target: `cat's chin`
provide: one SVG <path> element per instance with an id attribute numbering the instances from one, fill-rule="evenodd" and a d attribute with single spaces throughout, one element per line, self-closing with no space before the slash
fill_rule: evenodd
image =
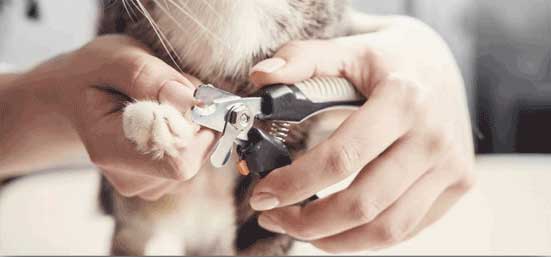
<path id="1" fill-rule="evenodd" d="M 216 1 L 177 1 L 186 4 L 187 9 L 174 8 L 170 10 L 160 5 L 150 10 L 152 16 L 165 36 L 165 46 L 159 49 L 161 55 L 166 55 L 165 47 L 170 49 L 174 56 L 166 56 L 168 60 L 174 60 L 178 62 L 183 70 L 197 76 L 203 80 L 220 83 L 225 80 L 230 80 L 240 84 L 246 80 L 249 69 L 257 62 L 273 54 L 274 51 L 290 39 L 288 34 L 281 27 L 280 17 L 289 16 L 290 8 L 287 1 L 220 1 L 224 3 Z M 184 28 L 182 24 L 188 24 Z"/>

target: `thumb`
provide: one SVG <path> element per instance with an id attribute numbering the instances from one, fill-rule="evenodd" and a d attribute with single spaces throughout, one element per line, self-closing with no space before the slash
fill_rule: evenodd
<path id="1" fill-rule="evenodd" d="M 202 82 L 196 78 L 190 75 L 186 74 L 182 74 L 185 78 L 188 83 L 182 83 L 175 81 L 169 81 L 163 84 L 160 89 L 158 99 L 160 103 L 170 104 L 171 105 L 181 112 L 184 113 L 188 112 L 194 106 L 198 104 L 198 101 L 194 97 L 194 93 L 196 89 Z"/>
<path id="2" fill-rule="evenodd" d="M 250 78 L 253 83 L 260 87 L 272 84 L 282 83 L 287 84 L 296 83 L 313 77 L 328 76 L 335 76 L 344 77 L 347 64 L 351 62 L 352 55 L 348 49 L 331 41 L 294 41 L 287 44 L 277 51 L 273 58 L 267 59 L 259 63 L 252 68 L 250 74 Z"/>

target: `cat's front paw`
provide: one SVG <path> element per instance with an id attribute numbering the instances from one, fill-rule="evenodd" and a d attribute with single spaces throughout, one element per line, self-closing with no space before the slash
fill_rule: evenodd
<path id="1" fill-rule="evenodd" d="M 179 150 L 187 145 L 186 144 L 199 129 L 199 127 L 188 120 L 175 108 L 167 104 L 161 104 L 151 101 L 138 101 L 140 102 L 131 103 L 125 107 L 123 114 L 123 129 L 126 137 L 137 146 L 138 151 L 147 154 L 152 154 L 154 158 L 161 159 L 166 155 L 173 157 L 178 156 Z"/>

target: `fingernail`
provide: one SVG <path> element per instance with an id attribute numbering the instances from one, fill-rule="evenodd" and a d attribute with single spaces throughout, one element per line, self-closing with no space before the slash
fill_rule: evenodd
<path id="1" fill-rule="evenodd" d="M 263 61 L 257 64 L 251 69 L 250 74 L 252 74 L 256 72 L 271 73 L 272 73 L 282 68 L 286 65 L 286 61 L 284 59 L 278 58 L 271 58 Z"/>
<path id="2" fill-rule="evenodd" d="M 286 234 L 286 231 L 278 225 L 277 224 L 270 216 L 266 215 L 261 215 L 258 219 L 258 221 L 259 225 L 269 231 L 281 234 Z"/>
<path id="3" fill-rule="evenodd" d="M 279 204 L 279 200 L 274 196 L 270 194 L 266 193 L 259 193 L 261 194 L 254 195 L 250 200 L 250 204 L 253 209 L 257 211 L 265 211 L 270 210 L 276 208 Z"/>

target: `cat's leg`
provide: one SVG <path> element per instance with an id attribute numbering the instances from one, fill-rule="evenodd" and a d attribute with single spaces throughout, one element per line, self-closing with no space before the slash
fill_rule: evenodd
<path id="1" fill-rule="evenodd" d="M 111 255 L 116 256 L 141 256 L 145 255 L 146 246 L 153 234 L 152 226 L 145 221 L 141 220 L 135 220 L 131 217 L 124 217 L 128 220 L 120 220 L 116 218 L 115 230 L 113 235 L 111 249 Z"/>
<path id="2" fill-rule="evenodd" d="M 145 201 L 137 197 L 125 197 L 113 191 L 112 197 L 113 209 L 113 215 L 115 222 L 115 228 L 112 239 L 111 254 L 117 256 L 171 255 L 179 255 L 185 246 L 181 240 L 182 236 L 178 233 L 173 233 L 179 229 L 180 223 L 189 219 L 187 212 L 181 205 L 175 204 L 174 196 L 170 197 L 166 196 L 154 202 Z M 169 215 L 169 213 L 175 214 L 177 215 Z"/>
<path id="3" fill-rule="evenodd" d="M 256 215 L 255 217 L 251 217 L 249 221 L 241 225 L 237 235 L 238 239 L 237 244 L 241 247 L 238 252 L 238 256 L 281 256 L 288 255 L 293 245 L 294 240 L 288 236 L 270 232 L 262 228 L 258 225 Z"/>
<path id="4" fill-rule="evenodd" d="M 110 253 L 114 256 L 140 256 L 144 255 L 146 245 L 152 235 L 152 227 L 149 222 L 137 219 L 135 215 L 128 215 L 129 213 L 136 214 L 141 212 L 137 209 L 132 209 L 130 213 L 127 209 L 131 200 L 126 200 L 119 195 L 117 193 L 105 177 L 102 176 L 100 184 L 99 200 L 100 206 L 103 212 L 108 215 L 112 215 L 115 223 L 114 231 L 112 236 Z"/>
<path id="5" fill-rule="evenodd" d="M 293 244 L 294 240 L 288 236 L 274 233 L 266 230 L 259 226 L 257 219 L 259 213 L 254 211 L 249 204 L 250 197 L 255 184 L 258 182 L 258 178 L 251 176 L 241 178 L 235 192 L 237 207 L 237 214 L 238 227 L 236 235 L 236 246 L 238 251 L 238 255 L 243 256 L 280 256 L 288 254 Z"/>
<path id="6" fill-rule="evenodd" d="M 185 244 L 181 240 L 181 235 L 175 233 L 171 233 L 172 227 L 168 227 L 160 220 L 149 220 L 144 218 L 142 214 L 146 214 L 146 210 L 135 210 L 137 215 L 129 215 L 128 213 L 123 216 L 124 220 L 117 219 L 115 229 L 112 240 L 111 255 L 116 256 L 130 256 L 161 255 L 177 256 L 183 252 L 185 255 Z M 178 226 L 178 222 L 173 225 Z M 143 202 L 144 205 L 148 203 Z M 157 218 L 162 219 L 162 217 Z"/>
<path id="7" fill-rule="evenodd" d="M 185 249 L 182 253 L 183 255 L 192 256 L 232 256 L 236 254 L 234 245 L 234 241 L 235 237 L 232 233 L 234 231 L 228 231 L 226 230 L 214 236 L 215 240 L 206 242 L 200 245 L 196 245 L 192 247 Z"/>
<path id="8" fill-rule="evenodd" d="M 123 114 L 123 127 L 125 135 L 131 141 L 136 144 L 138 150 L 143 153 L 150 154 L 156 159 L 162 159 L 165 155 L 174 156 L 178 156 L 179 149 L 186 146 L 186 142 L 189 142 L 190 138 L 198 131 L 199 127 L 187 119 L 175 108 L 167 104 L 161 104 L 151 101 L 139 101 L 130 104 L 125 107 Z"/>
<path id="9" fill-rule="evenodd" d="M 138 150 L 145 154 L 151 154 L 153 158 L 160 159 L 166 156 L 177 156 L 179 147 L 184 147 L 187 139 L 192 136 L 196 129 L 191 123 L 186 120 L 180 112 L 171 106 L 151 101 L 140 101 L 133 103 L 129 103 L 125 108 L 123 114 L 123 129 L 126 137 L 135 144 Z M 139 215 L 146 213 L 145 207 L 149 204 L 137 199 L 124 198 L 113 191 L 111 195 L 111 201 L 114 201 L 113 212 L 116 224 L 112 242 L 112 247 L 111 251 L 113 255 L 136 255 L 140 256 L 145 254 L 147 244 L 154 234 L 154 224 Z M 132 212 L 127 211 L 132 208 Z"/>

